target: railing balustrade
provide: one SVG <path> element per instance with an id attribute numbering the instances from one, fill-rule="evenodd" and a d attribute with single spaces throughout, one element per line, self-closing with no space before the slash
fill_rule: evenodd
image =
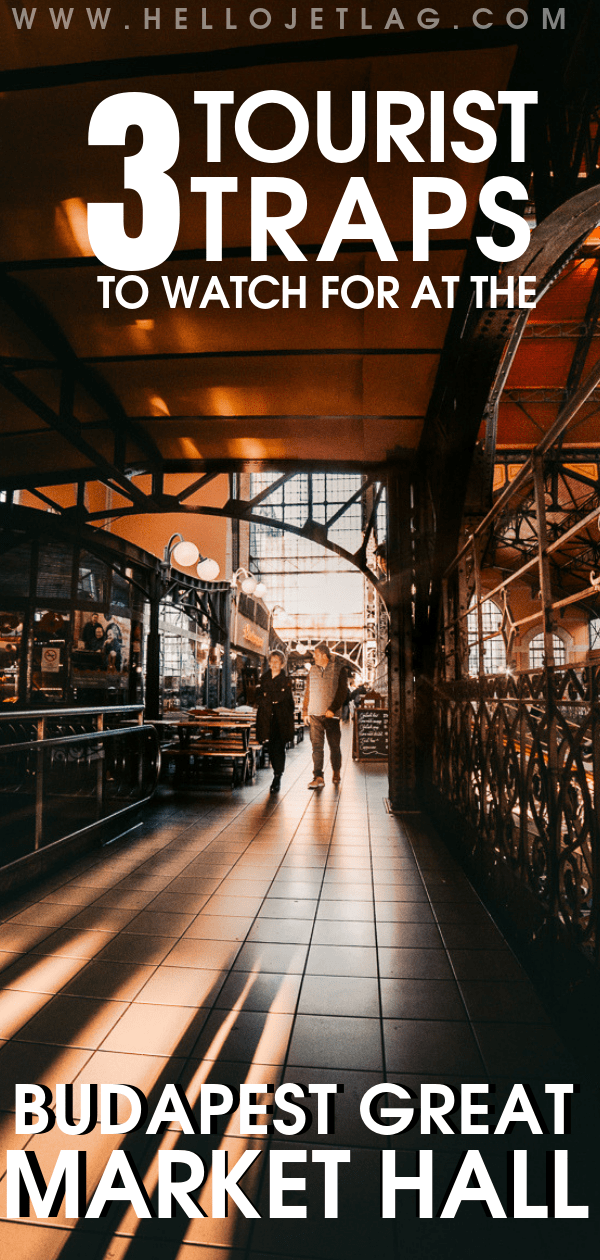
<path id="1" fill-rule="evenodd" d="M 104 708 L 25 711 L 0 714 L 0 868 L 61 841 L 71 840 L 105 823 L 112 823 L 149 800 L 157 784 L 161 760 L 155 727 L 144 723 L 141 705 Z"/>
<path id="2" fill-rule="evenodd" d="M 549 924 L 597 966 L 599 959 L 598 907 L 600 835 L 600 665 L 580 667 L 549 668 L 512 675 L 508 673 L 441 682 L 435 687 L 434 716 L 433 778 L 435 788 L 466 824 L 471 858 L 505 872 L 535 900 L 538 929 Z"/>

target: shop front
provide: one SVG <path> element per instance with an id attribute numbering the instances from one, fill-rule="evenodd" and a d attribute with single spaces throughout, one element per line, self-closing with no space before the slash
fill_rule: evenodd
<path id="1" fill-rule="evenodd" d="M 267 666 L 268 653 L 273 647 L 285 648 L 272 628 L 270 612 L 262 601 L 232 590 L 229 582 L 203 582 L 165 566 L 156 557 L 118 537 L 52 513 L 3 503 L 0 507 L 0 712 L 10 707 L 36 709 L 68 706 L 82 708 L 144 704 L 152 716 L 195 707 L 230 707 L 252 704 L 258 679 Z"/>
<path id="2" fill-rule="evenodd" d="M 235 684 L 235 704 L 240 705 L 253 705 L 256 686 L 261 675 L 268 666 L 268 653 L 276 648 L 285 652 L 285 646 L 273 630 L 271 614 L 263 601 L 239 591 L 233 605 L 231 631 L 232 676 Z"/>
<path id="3" fill-rule="evenodd" d="M 8 505 L 0 508 L 0 705 L 21 707 L 123 705 L 144 700 L 144 605 L 149 576 L 156 560 L 136 547 L 90 529 L 71 528 L 59 515 Z"/>
<path id="4" fill-rule="evenodd" d="M 218 668 L 218 651 L 212 646 L 209 632 L 181 605 L 171 602 L 162 602 L 160 608 L 159 626 L 161 647 L 160 666 L 161 688 L 161 707 L 163 715 L 171 711 L 208 705 L 215 666 Z"/>

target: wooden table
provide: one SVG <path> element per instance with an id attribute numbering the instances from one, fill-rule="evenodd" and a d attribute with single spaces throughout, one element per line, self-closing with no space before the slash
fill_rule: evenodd
<path id="1" fill-rule="evenodd" d="M 158 727 L 168 727 L 177 731 L 177 746 L 168 741 L 162 745 L 167 769 L 175 784 L 182 786 L 200 786 L 209 772 L 221 777 L 225 774 L 232 779 L 233 786 L 239 786 L 252 778 L 254 771 L 254 752 L 250 742 L 251 732 L 254 725 L 254 717 L 249 715 L 242 719 L 216 712 L 196 717 L 155 719 L 152 724 Z"/>

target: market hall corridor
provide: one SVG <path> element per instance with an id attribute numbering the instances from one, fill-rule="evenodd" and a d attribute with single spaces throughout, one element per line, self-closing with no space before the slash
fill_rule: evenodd
<path id="1" fill-rule="evenodd" d="M 1 1253 L 29 1260 L 122 1260 L 223 1260 L 227 1257 L 453 1256 L 506 1254 L 506 1247 L 552 1250 L 589 1239 L 589 1221 L 489 1220 L 478 1203 L 464 1205 L 457 1221 L 414 1220 L 413 1195 L 399 1194 L 398 1221 L 380 1220 L 379 1153 L 391 1143 L 360 1121 L 359 1100 L 371 1085 L 388 1079 L 418 1091 L 421 1083 L 495 1082 L 497 1107 L 515 1081 L 529 1081 L 543 1107 L 543 1082 L 581 1080 L 521 967 L 454 860 L 421 815 L 390 816 L 385 807 L 385 768 L 344 759 L 342 787 L 309 793 L 310 751 L 307 741 L 291 752 L 280 798 L 269 797 L 267 774 L 235 793 L 165 795 L 148 811 L 143 825 L 3 906 L 0 1077 L 2 1151 L 29 1143 L 47 1180 L 61 1148 L 87 1151 L 88 1200 L 113 1148 L 123 1143 L 131 1153 L 151 1198 L 156 1187 L 158 1147 L 191 1150 L 205 1157 L 215 1148 L 227 1149 L 230 1168 L 247 1147 L 263 1151 L 239 1183 L 261 1217 L 247 1220 L 233 1203 L 226 1219 L 211 1218 L 210 1176 L 197 1197 L 207 1217 L 139 1220 L 128 1205 L 114 1205 L 104 1220 L 65 1219 L 65 1207 L 50 1221 L 8 1221 L 2 1186 L 0 1236 Z M 166 1083 L 181 1082 L 193 1107 L 204 1082 L 277 1084 L 284 1081 L 343 1085 L 335 1101 L 335 1136 L 318 1136 L 315 1123 L 302 1137 L 239 1137 L 238 1112 L 224 1118 L 215 1137 L 183 1136 L 175 1123 L 160 1135 L 103 1136 L 98 1126 L 83 1138 L 53 1132 L 28 1138 L 14 1133 L 14 1082 L 107 1082 L 135 1084 L 153 1103 Z M 545 1148 L 568 1147 L 568 1137 L 420 1135 L 418 1125 L 393 1139 L 399 1175 L 415 1175 L 415 1153 L 420 1146 L 434 1150 L 435 1214 L 463 1149 L 478 1147 L 502 1196 L 507 1149 L 532 1147 L 531 1203 L 543 1202 Z M 287 1165 L 285 1175 L 306 1178 L 307 1190 L 287 1191 L 285 1202 L 308 1205 L 308 1219 L 270 1220 L 266 1151 L 284 1147 L 309 1153 L 306 1162 Z M 351 1164 L 339 1166 L 339 1219 L 323 1219 L 323 1166 L 310 1158 L 325 1147 L 351 1149 Z M 574 1153 L 572 1201 L 584 1203 L 586 1163 L 578 1137 Z"/>

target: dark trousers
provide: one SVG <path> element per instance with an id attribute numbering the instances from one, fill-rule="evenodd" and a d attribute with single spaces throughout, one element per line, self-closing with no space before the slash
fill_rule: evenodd
<path id="1" fill-rule="evenodd" d="M 285 768 L 285 756 L 286 744 L 282 737 L 276 720 L 272 718 L 268 745 L 270 762 L 275 776 L 281 776 Z"/>
<path id="2" fill-rule="evenodd" d="M 314 716 L 310 715 L 310 735 L 312 748 L 314 776 L 322 776 L 324 763 L 324 745 L 326 737 L 329 748 L 331 765 L 333 773 L 339 773 L 342 764 L 340 744 L 341 737 L 340 720 L 335 718 L 327 718 L 323 716 Z"/>

